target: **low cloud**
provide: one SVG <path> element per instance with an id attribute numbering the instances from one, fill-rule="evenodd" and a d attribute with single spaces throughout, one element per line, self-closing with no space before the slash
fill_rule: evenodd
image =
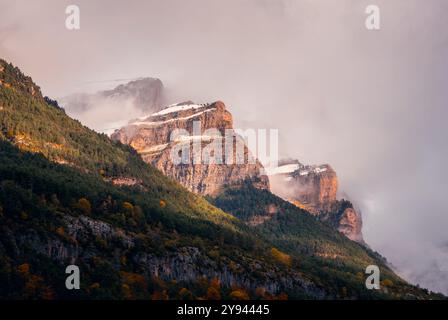
<path id="1" fill-rule="evenodd" d="M 375 1 L 381 10 L 381 31 L 367 31 L 364 27 L 364 9 L 371 2 L 362 0 L 205 1 L 76 1 L 81 9 L 81 31 L 69 32 L 64 27 L 66 1 L 0 1 L 0 55 L 18 65 L 41 85 L 45 94 L 58 97 L 86 90 L 85 81 L 146 76 L 157 77 L 163 80 L 173 100 L 192 100 L 199 103 L 223 99 L 234 116 L 237 127 L 279 128 L 283 155 L 299 158 L 303 163 L 330 163 L 338 173 L 341 187 L 361 209 L 364 216 L 364 237 L 371 246 L 385 255 L 409 279 L 431 289 L 448 293 L 446 250 L 448 217 L 446 213 L 447 161 L 446 138 L 448 63 L 448 30 L 446 26 L 448 3 L 444 0 L 426 2 L 415 0 Z M 110 107 L 101 103 L 80 120 L 88 125 L 106 113 L 97 111 Z M 110 114 L 110 122 L 136 110 L 125 102 L 121 111 Z"/>

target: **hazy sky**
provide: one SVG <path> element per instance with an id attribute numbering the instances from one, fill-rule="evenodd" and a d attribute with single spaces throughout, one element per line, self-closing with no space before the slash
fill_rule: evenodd
<path id="1" fill-rule="evenodd" d="M 299 158 L 303 163 L 330 163 L 338 173 L 342 191 L 347 193 L 363 214 L 365 240 L 375 249 L 381 252 L 410 280 L 432 289 L 448 293 L 447 145 L 448 58 L 448 0 L 337 0 L 291 0 L 201 1 L 197 0 L 129 1 L 12 1 L 0 0 L 0 56 L 16 64 L 42 87 L 44 94 L 57 98 L 75 92 L 97 89 L 97 81 L 145 76 L 160 77 L 175 99 L 205 102 L 222 99 L 233 114 L 237 125 L 279 129 L 283 154 Z M 381 8 L 381 31 L 367 31 L 364 26 L 365 6 L 374 3 Z M 81 28 L 78 32 L 65 30 L 65 6 L 78 3 L 81 10 Z"/>

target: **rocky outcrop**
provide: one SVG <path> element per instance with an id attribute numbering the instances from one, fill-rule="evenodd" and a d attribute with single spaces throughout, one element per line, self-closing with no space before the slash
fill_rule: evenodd
<path id="1" fill-rule="evenodd" d="M 217 279 L 223 287 L 239 286 L 252 290 L 262 287 L 269 293 L 277 294 L 286 290 L 294 290 L 305 293 L 312 297 L 320 299 L 328 296 L 328 292 L 311 281 L 307 279 L 299 272 L 290 270 L 288 272 L 275 266 L 268 266 L 257 260 L 242 261 L 242 257 L 222 257 L 218 260 L 212 258 L 203 250 L 192 245 L 177 248 L 161 253 L 149 247 L 142 247 L 135 249 L 141 239 L 134 234 L 115 227 L 105 222 L 85 216 L 75 217 L 64 214 L 65 230 L 52 237 L 44 237 L 34 229 L 28 229 L 27 232 L 15 233 L 6 226 L 0 226 L 4 240 L 0 243 L 0 252 L 5 249 L 5 244 L 12 257 L 25 257 L 29 252 L 33 252 L 57 262 L 63 271 L 68 264 L 79 264 L 106 258 L 117 272 L 122 270 L 122 257 L 127 256 L 137 266 L 139 271 L 148 278 L 156 277 L 165 281 L 196 281 L 201 278 Z"/>
<path id="2" fill-rule="evenodd" d="M 352 240 L 360 243 L 364 243 L 362 232 L 362 218 L 353 207 L 348 207 L 350 208 L 345 208 L 341 215 L 339 219 L 338 230 Z"/>
<path id="3" fill-rule="evenodd" d="M 268 178 L 262 174 L 263 168 L 260 162 L 253 158 L 249 150 L 240 137 L 232 132 L 233 126 L 232 115 L 226 109 L 225 104 L 219 101 L 214 103 L 200 105 L 189 102 L 173 105 L 149 116 L 132 121 L 125 127 L 112 134 L 111 138 L 130 145 L 141 155 L 145 162 L 153 165 L 166 175 L 175 179 L 191 191 L 204 195 L 216 195 L 224 188 L 250 179 L 256 187 L 268 189 L 269 185 Z M 231 141 L 230 145 L 228 144 L 230 132 Z M 238 153 L 242 158 L 236 157 Z"/>
<path id="4" fill-rule="evenodd" d="M 336 173 L 329 164 L 319 165 L 304 165 L 296 160 L 286 160 L 280 162 L 278 167 L 267 171 L 269 178 L 272 192 L 288 201 L 318 217 L 321 220 L 329 222 L 335 228 L 352 240 L 362 243 L 364 243 L 361 230 L 362 228 L 362 219 L 360 214 L 355 210 L 350 202 L 343 200 L 337 200 L 338 182 Z"/>
<path id="5" fill-rule="evenodd" d="M 310 208 L 310 211 L 315 212 L 329 211 L 333 202 L 336 200 L 336 196 L 338 185 L 337 177 L 335 172 L 329 165 L 311 166 L 306 166 L 301 164 L 297 161 L 291 161 L 289 162 L 281 162 L 279 166 L 272 170 L 268 170 L 269 177 L 271 181 L 271 191 L 276 194 L 282 197 L 299 203 L 306 208 Z"/>
<path id="6" fill-rule="evenodd" d="M 318 214 L 318 218 L 322 221 L 327 223 L 336 229 L 350 239 L 359 243 L 366 245 L 363 239 L 362 230 L 362 218 L 360 214 L 355 209 L 352 203 L 349 201 L 343 199 L 334 201 L 328 211 L 320 212 Z"/>

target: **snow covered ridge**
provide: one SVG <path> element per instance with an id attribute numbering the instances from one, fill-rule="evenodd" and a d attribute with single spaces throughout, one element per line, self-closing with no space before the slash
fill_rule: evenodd
<path id="1" fill-rule="evenodd" d="M 164 109 L 155 113 L 137 118 L 126 123 L 118 122 L 112 124 L 111 127 L 100 130 L 102 132 L 109 136 L 110 136 L 118 130 L 123 127 L 127 125 L 141 126 L 154 127 L 160 126 L 168 123 L 177 121 L 182 120 L 186 120 L 197 117 L 204 113 L 216 110 L 216 108 L 211 108 L 200 111 L 189 116 L 183 117 L 177 117 L 170 119 L 159 121 L 151 121 L 151 119 L 155 117 L 168 115 L 176 112 L 188 110 L 196 110 L 206 108 L 211 106 L 211 103 L 202 104 L 186 103 L 179 103 L 170 105 Z"/>
<path id="2" fill-rule="evenodd" d="M 176 112 L 188 110 L 197 109 L 209 106 L 211 104 L 191 104 L 179 103 L 177 104 L 169 105 L 169 106 L 162 110 L 150 115 L 151 117 L 154 116 L 158 116 L 165 115 Z M 145 119 L 144 117 L 143 119 L 139 119 L 141 120 Z"/>
<path id="3" fill-rule="evenodd" d="M 141 126 L 158 126 L 166 124 L 170 122 L 178 121 L 182 120 L 186 120 L 197 117 L 202 114 L 212 111 L 216 110 L 216 108 L 211 108 L 213 109 L 209 109 L 202 111 L 196 113 L 186 117 L 182 117 L 178 118 L 178 117 L 166 120 L 160 121 L 143 121 L 152 117 L 153 117 L 153 115 L 142 119 L 138 119 L 142 121 L 136 121 L 132 122 L 132 121 L 128 124 L 132 125 Z"/>
<path id="4" fill-rule="evenodd" d="M 288 164 L 272 168 L 268 167 L 265 168 L 266 174 L 268 175 L 285 174 L 292 173 L 299 169 L 300 168 L 300 164 L 295 163 L 293 164 Z"/>
<path id="5" fill-rule="evenodd" d="M 319 173 L 327 171 L 327 166 L 325 165 L 321 165 L 323 166 L 308 166 L 299 171 L 299 175 L 304 176 L 302 175 L 307 175 L 311 173 L 319 174 Z"/>
<path id="6" fill-rule="evenodd" d="M 292 175 L 296 173 L 301 176 L 308 175 L 312 173 L 317 174 L 327 171 L 328 167 L 327 165 L 323 165 L 317 166 L 316 165 L 310 166 L 306 166 L 299 163 L 295 163 L 291 164 L 287 164 L 272 168 L 267 167 L 265 170 L 266 174 L 270 176 L 273 175 L 277 175 L 281 174 L 288 175 Z"/>

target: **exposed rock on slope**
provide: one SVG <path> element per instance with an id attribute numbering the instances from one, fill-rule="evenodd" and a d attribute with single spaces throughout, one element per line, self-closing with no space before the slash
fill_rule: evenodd
<path id="1" fill-rule="evenodd" d="M 290 199 L 299 202 L 306 208 L 313 212 L 329 211 L 333 202 L 336 200 L 336 196 L 338 185 L 337 177 L 335 172 L 329 165 L 313 166 L 307 166 L 300 164 L 298 161 L 282 162 L 280 166 L 272 170 L 268 171 L 272 184 L 271 191 L 284 198 Z"/>
<path id="2" fill-rule="evenodd" d="M 351 202 L 344 200 L 337 200 L 333 202 L 330 211 L 321 212 L 318 216 L 320 220 L 328 223 L 346 236 L 350 239 L 359 243 L 365 244 L 362 233 L 362 218 L 360 214 L 355 210 Z"/>
<path id="3" fill-rule="evenodd" d="M 226 109 L 224 103 L 219 101 L 214 103 L 199 105 L 187 102 L 170 106 L 150 116 L 133 121 L 127 126 L 112 134 L 112 138 L 130 145 L 140 153 L 144 161 L 153 165 L 163 172 L 164 174 L 173 178 L 192 191 L 204 195 L 216 195 L 223 187 L 233 185 L 249 179 L 259 188 L 268 188 L 268 178 L 262 174 L 262 165 L 256 160 L 249 162 L 252 156 L 246 145 L 242 144 L 245 163 L 237 163 L 237 142 L 243 142 L 238 136 L 233 137 L 235 142 L 228 149 L 233 151 L 231 156 L 226 159 L 226 144 L 223 139 L 233 126 L 232 115 Z M 186 160 L 179 163 L 175 163 L 177 155 L 187 156 Z M 178 135 L 171 136 L 177 130 L 185 130 Z M 195 143 L 201 148 L 200 152 L 195 152 Z M 206 163 L 206 156 L 210 155 L 211 162 Z M 218 147 L 214 149 L 216 142 Z"/>
<path id="4" fill-rule="evenodd" d="M 322 165 L 304 165 L 296 160 L 287 160 L 281 162 L 277 168 L 268 171 L 269 178 L 271 183 L 271 191 L 275 194 L 289 201 L 299 207 L 307 210 L 321 219 L 328 222 L 349 238 L 360 243 L 364 243 L 361 231 L 362 227 L 362 221 L 361 217 L 355 210 L 350 202 L 337 200 L 338 181 L 336 173 L 328 164 Z"/>

